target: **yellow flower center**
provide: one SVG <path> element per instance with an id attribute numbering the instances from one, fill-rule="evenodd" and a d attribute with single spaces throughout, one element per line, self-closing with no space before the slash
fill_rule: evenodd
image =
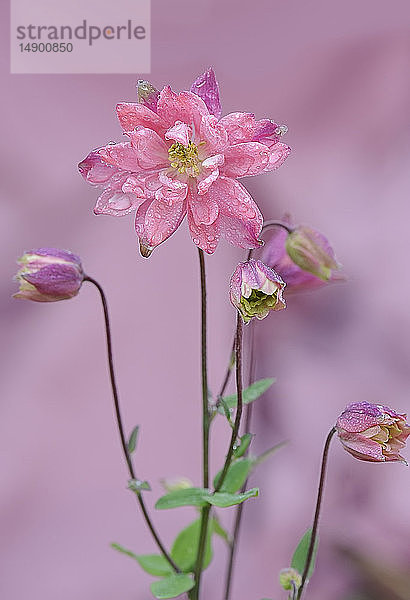
<path id="1" fill-rule="evenodd" d="M 168 151 L 170 164 L 174 168 L 180 173 L 193 177 L 199 176 L 200 170 L 200 161 L 198 157 L 198 153 L 197 146 L 192 142 L 190 140 L 187 147 L 178 142 L 172 144 Z"/>

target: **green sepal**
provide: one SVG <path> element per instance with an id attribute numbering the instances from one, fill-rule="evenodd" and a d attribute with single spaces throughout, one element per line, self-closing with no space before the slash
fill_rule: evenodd
<path id="1" fill-rule="evenodd" d="M 139 426 L 137 425 L 132 431 L 129 438 L 127 445 L 127 447 L 129 454 L 131 454 L 135 451 L 136 447 L 139 430 Z"/>
<path id="2" fill-rule="evenodd" d="M 263 393 L 267 391 L 276 380 L 275 378 L 267 378 L 256 381 L 252 384 L 242 392 L 242 400 L 244 405 L 251 403 L 260 397 Z M 223 399 L 226 405 L 230 411 L 237 406 L 237 394 L 232 394 L 234 395 L 227 396 Z M 225 410 L 222 406 L 218 406 L 218 410 L 221 414 L 225 414 Z"/>
<path id="3" fill-rule="evenodd" d="M 171 556 L 182 572 L 189 572 L 193 571 L 197 557 L 201 525 L 201 519 L 197 519 L 181 531 L 175 540 L 171 550 Z M 212 526 L 208 526 L 203 566 L 203 570 L 211 563 L 212 555 L 211 539 L 213 530 Z"/>
<path id="4" fill-rule="evenodd" d="M 310 527 L 302 537 L 299 542 L 293 555 L 291 563 L 291 567 L 293 568 L 301 574 L 303 574 L 305 566 L 312 533 L 312 529 Z M 318 539 L 317 537 L 314 547 L 311 563 L 309 570 L 307 574 L 307 580 L 310 579 L 314 571 L 316 558 L 318 547 Z"/>
<path id="5" fill-rule="evenodd" d="M 128 489 L 138 494 L 142 491 L 151 491 L 151 489 L 150 484 L 146 481 L 139 480 L 135 479 L 130 479 L 128 482 Z"/>
<path id="6" fill-rule="evenodd" d="M 177 597 L 193 588 L 194 584 L 193 578 L 187 574 L 181 573 L 179 574 L 173 574 L 151 584 L 150 589 L 155 598 L 162 600 Z"/>

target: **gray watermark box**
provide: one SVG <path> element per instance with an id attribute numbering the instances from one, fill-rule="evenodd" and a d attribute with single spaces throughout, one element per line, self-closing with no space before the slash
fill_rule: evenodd
<path id="1" fill-rule="evenodd" d="M 49 74 L 80 73 L 150 73 L 151 46 L 150 0 L 11 0 L 11 32 L 10 39 L 11 73 Z"/>

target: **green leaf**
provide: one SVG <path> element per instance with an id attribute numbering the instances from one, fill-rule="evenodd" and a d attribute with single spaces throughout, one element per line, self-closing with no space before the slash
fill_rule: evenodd
<path id="1" fill-rule="evenodd" d="M 253 437 L 253 434 L 248 433 L 243 435 L 240 439 L 240 445 L 234 447 L 234 456 L 235 458 L 239 458 L 243 456 L 247 450 L 250 444 Z"/>
<path id="2" fill-rule="evenodd" d="M 231 463 L 220 491 L 221 492 L 227 492 L 233 494 L 241 488 L 245 482 L 253 465 L 253 460 L 249 458 L 241 458 Z M 214 487 L 217 487 L 222 471 L 219 471 L 215 477 L 214 482 Z"/>
<path id="3" fill-rule="evenodd" d="M 192 488 L 189 488 L 173 491 L 159 498 L 155 505 L 155 508 L 160 509 L 165 509 L 174 508 L 182 506 L 205 506 L 207 502 L 204 496 L 209 496 L 209 491 L 202 488 L 190 487 Z"/>
<path id="4" fill-rule="evenodd" d="M 243 392 L 242 398 L 243 400 L 243 404 L 249 404 L 254 401 L 270 388 L 272 384 L 276 381 L 275 378 L 266 378 L 257 381 L 252 384 L 247 388 Z M 233 394 L 224 398 L 225 405 L 230 409 L 234 409 L 237 405 L 237 394 Z M 217 410 L 222 414 L 224 414 L 224 409 L 221 405 Z"/>
<path id="5" fill-rule="evenodd" d="M 292 558 L 291 567 L 298 571 L 302 575 L 305 567 L 311 536 L 312 530 L 313 529 L 309 528 L 302 537 L 294 553 Z M 316 539 L 310 567 L 307 575 L 307 579 L 310 579 L 313 573 L 315 567 L 315 563 L 318 546 L 318 539 Z"/>
<path id="6" fill-rule="evenodd" d="M 171 549 L 171 556 L 182 572 L 189 572 L 193 570 L 197 557 L 201 525 L 201 519 L 197 519 L 179 533 Z M 209 564 L 212 558 L 212 554 L 211 539 L 213 530 L 212 526 L 208 526 L 207 537 L 204 556 L 203 569 L 205 569 Z"/>
<path id="7" fill-rule="evenodd" d="M 152 583 L 150 587 L 154 597 L 160 600 L 165 599 L 173 598 L 177 597 L 193 588 L 194 584 L 193 578 L 189 575 L 181 573 L 182 574 L 176 574 L 170 575 L 159 581 Z"/>
<path id="8" fill-rule="evenodd" d="M 258 496 L 259 492 L 259 488 L 254 488 L 244 493 L 240 494 L 233 494 L 222 492 L 217 492 L 213 494 L 209 494 L 207 500 L 209 504 L 220 507 L 228 507 L 236 505 L 241 503 L 252 497 Z"/>
<path id="9" fill-rule="evenodd" d="M 111 547 L 119 552 L 128 556 L 137 561 L 144 571 L 152 575 L 159 576 L 166 576 L 174 572 L 171 566 L 165 558 L 161 555 L 152 554 L 150 555 L 137 555 L 131 551 L 115 543 L 111 543 Z"/>
<path id="10" fill-rule="evenodd" d="M 131 454 L 135 451 L 136 447 L 137 439 L 139 430 L 139 426 L 137 425 L 132 431 L 127 444 L 127 448 L 129 453 Z"/>
<path id="11" fill-rule="evenodd" d="M 230 537 L 228 533 L 222 526 L 220 522 L 216 516 L 212 517 L 212 522 L 213 532 L 220 537 L 229 545 L 231 545 L 231 541 Z"/>

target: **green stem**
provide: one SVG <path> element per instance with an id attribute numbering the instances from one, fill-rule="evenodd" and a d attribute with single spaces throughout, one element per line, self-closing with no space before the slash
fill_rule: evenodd
<path id="1" fill-rule="evenodd" d="M 208 396 L 207 353 L 207 305 L 206 278 L 204 254 L 202 250 L 198 249 L 199 255 L 201 290 L 201 363 L 202 385 L 202 407 L 203 425 L 202 429 L 203 435 L 203 488 L 209 488 L 209 438 L 210 420 Z M 194 573 L 195 581 L 195 585 L 190 595 L 192 600 L 198 600 L 207 534 L 208 525 L 211 506 L 207 505 L 201 509 L 201 524 L 197 557 Z"/>
<path id="2" fill-rule="evenodd" d="M 330 431 L 326 439 L 323 452 L 318 492 L 310 542 L 304 569 L 302 576 L 302 581 L 298 591 L 297 600 L 300 600 L 306 583 L 313 556 L 317 536 L 320 512 L 324 489 L 326 471 L 329 449 L 332 438 L 336 431 L 334 426 Z"/>
<path id="3" fill-rule="evenodd" d="M 98 290 L 101 298 L 104 316 L 106 335 L 107 353 L 110 378 L 115 410 L 117 424 L 124 456 L 131 479 L 137 479 L 132 462 L 130 454 L 128 450 L 120 408 L 118 390 L 116 382 L 113 360 L 112 341 L 111 330 L 108 310 L 108 306 L 105 294 L 101 285 L 93 278 L 87 276 L 83 279 L 93 284 Z M 164 557 L 176 572 L 180 571 L 166 550 L 154 527 L 144 502 L 141 492 L 136 492 L 138 502 L 147 525 L 160 551 Z"/>

